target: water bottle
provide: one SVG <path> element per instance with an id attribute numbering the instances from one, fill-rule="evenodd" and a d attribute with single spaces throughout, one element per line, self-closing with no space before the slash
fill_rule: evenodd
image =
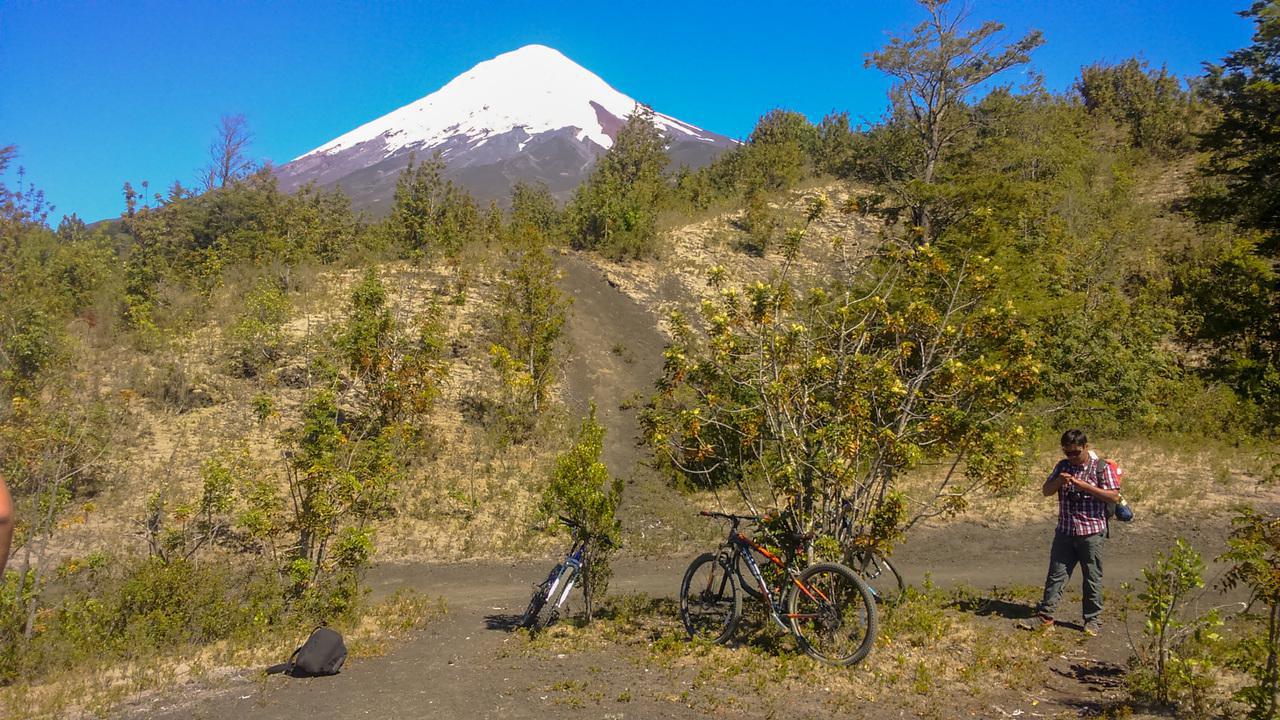
<path id="1" fill-rule="evenodd" d="M 1123 522 L 1128 522 L 1132 520 L 1134 516 L 1133 511 L 1125 499 L 1121 496 L 1115 506 L 1115 517 Z"/>

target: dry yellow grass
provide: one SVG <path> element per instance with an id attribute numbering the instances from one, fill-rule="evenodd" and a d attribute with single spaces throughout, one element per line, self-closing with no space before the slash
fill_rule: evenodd
<path id="1" fill-rule="evenodd" d="M 627 692 L 636 697 L 714 711 L 719 708 L 744 707 L 785 709 L 796 717 L 820 709 L 862 714 L 874 704 L 878 711 L 923 713 L 943 702 L 954 702 L 956 708 L 983 707 L 991 698 L 1016 696 L 1040 678 L 1042 664 L 1051 656 L 1067 652 L 1082 641 L 1061 634 L 1020 632 L 1007 622 L 978 616 L 965 608 L 964 597 L 932 590 L 911 595 L 902 606 L 882 612 L 882 631 L 871 657 L 853 668 L 827 666 L 797 652 L 792 641 L 750 609 L 733 647 L 687 642 L 674 602 L 635 595 L 610 598 L 597 623 L 585 626 L 561 622 L 514 650 L 537 658 L 620 649 L 626 659 L 649 674 L 634 675 Z M 589 703 L 584 687 L 564 686 L 547 689 L 560 693 L 566 704 Z"/>
<path id="2" fill-rule="evenodd" d="M 723 267 L 731 284 L 745 283 L 766 278 L 779 268 L 781 261 L 774 247 L 761 258 L 739 249 L 744 235 L 735 225 L 744 213 L 740 209 L 726 208 L 693 222 L 673 227 L 663 233 L 660 242 L 663 251 L 661 258 L 646 262 L 613 262 L 597 257 L 592 260 L 610 282 L 639 304 L 657 311 L 662 318 L 671 310 L 680 310 L 688 314 L 696 311 L 701 301 L 715 296 L 707 278 L 712 267 Z M 784 218 L 787 226 L 800 226 L 810 201 L 823 195 L 830 201 L 826 212 L 811 225 L 792 271 L 794 277 L 817 277 L 827 274 L 833 265 L 857 260 L 879 236 L 881 225 L 879 220 L 844 211 L 851 199 L 868 191 L 842 182 L 824 182 L 794 190 L 771 202 L 770 206 Z"/>

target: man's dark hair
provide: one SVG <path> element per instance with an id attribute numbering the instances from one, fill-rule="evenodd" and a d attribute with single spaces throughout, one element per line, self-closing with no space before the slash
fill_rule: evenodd
<path id="1" fill-rule="evenodd" d="M 1087 444 L 1087 438 L 1084 431 L 1077 429 L 1072 429 L 1065 432 L 1061 437 L 1061 446 L 1065 447 L 1072 446 L 1083 446 Z"/>

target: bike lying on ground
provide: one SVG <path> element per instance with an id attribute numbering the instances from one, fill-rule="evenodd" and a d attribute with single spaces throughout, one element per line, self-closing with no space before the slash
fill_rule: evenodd
<path id="1" fill-rule="evenodd" d="M 740 577 L 739 566 L 743 563 L 770 618 L 795 637 L 800 648 L 816 659 L 838 665 L 852 665 L 864 659 L 871 649 L 877 632 L 877 617 L 874 597 L 865 583 L 849 567 L 836 563 L 819 563 L 800 570 L 796 563 L 796 555 L 802 554 L 811 538 L 792 535 L 785 540 L 800 548 L 787 553 L 784 561 L 737 530 L 742 522 L 761 523 L 757 517 L 703 511 L 699 515 L 727 520 L 731 523 L 727 538 L 717 552 L 704 554 L 695 559 L 685 574 L 680 591 L 681 618 L 691 639 L 703 638 L 718 644 L 726 643 L 735 632 L 742 613 L 742 599 L 738 589 L 749 581 Z M 786 588 L 769 588 L 754 555 L 759 555 L 778 567 L 789 582 Z"/>
<path id="2" fill-rule="evenodd" d="M 555 566 L 545 580 L 537 586 L 528 606 L 516 625 L 536 631 L 543 629 L 557 621 L 561 610 L 575 585 L 586 572 L 589 560 L 587 556 L 588 536 L 584 528 L 578 523 L 569 518 L 558 516 L 559 521 L 569 527 L 573 538 L 571 548 L 563 561 Z M 607 537 L 601 541 L 611 547 L 615 545 Z"/>

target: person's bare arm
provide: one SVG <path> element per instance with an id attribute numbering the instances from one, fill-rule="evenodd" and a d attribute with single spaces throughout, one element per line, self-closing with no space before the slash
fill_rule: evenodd
<path id="1" fill-rule="evenodd" d="M 9 556 L 14 524 L 12 499 L 2 476 L 0 476 L 0 576 L 2 576 Z"/>
<path id="2" fill-rule="evenodd" d="M 1086 493 L 1104 502 L 1111 503 L 1116 503 L 1119 499 L 1119 490 L 1101 488 L 1078 476 L 1068 476 L 1068 481 L 1073 485 L 1075 489 Z"/>
<path id="3" fill-rule="evenodd" d="M 1042 487 L 1043 496 L 1049 496 L 1057 493 L 1061 487 L 1069 481 L 1070 476 L 1063 472 L 1054 472 L 1045 482 Z"/>

